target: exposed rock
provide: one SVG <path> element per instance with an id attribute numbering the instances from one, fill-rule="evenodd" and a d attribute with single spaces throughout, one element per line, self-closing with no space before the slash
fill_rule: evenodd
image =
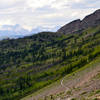
<path id="1" fill-rule="evenodd" d="M 63 33 L 64 34 L 75 33 L 82 30 L 87 28 L 96 26 L 100 25 L 100 9 L 98 10 L 97 10 L 93 13 L 87 16 L 82 20 L 79 19 L 71 22 L 67 24 L 58 30 L 57 32 Z"/>

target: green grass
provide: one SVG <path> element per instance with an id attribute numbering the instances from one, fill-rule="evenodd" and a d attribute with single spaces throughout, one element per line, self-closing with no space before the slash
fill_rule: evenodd
<path id="1" fill-rule="evenodd" d="M 80 74 L 75 75 L 79 69 L 86 65 L 87 68 L 92 60 L 93 62 L 95 58 L 100 56 L 100 33 L 97 28 L 92 28 L 85 31 L 88 33 L 79 34 L 59 35 L 58 34 L 58 33 L 45 32 L 35 35 L 23 38 L 24 39 L 9 40 L 9 39 L 1 41 L 0 42 L 0 66 L 2 67 L 0 70 L 0 90 L 2 94 L 0 97 L 1 98 L 13 100 L 20 99 L 20 98 L 30 94 L 39 90 L 43 91 L 40 89 L 55 82 L 56 86 L 53 86 L 55 89 L 58 88 L 61 79 L 65 76 L 64 80 L 64 84 L 72 78 L 73 79 L 78 76 L 83 74 L 86 72 L 83 72 Z M 51 89 L 48 86 L 49 90 Z M 82 69 L 81 68 L 80 73 Z"/>
<path id="2" fill-rule="evenodd" d="M 45 87 L 46 88 L 41 89 L 38 91 L 30 95 L 26 96 L 27 97 L 20 99 L 22 100 L 26 100 L 31 97 L 34 97 L 41 94 L 45 92 L 49 92 L 51 89 L 56 90 L 61 84 L 60 83 L 62 79 L 64 79 L 63 84 L 65 84 L 69 81 L 78 77 L 79 74 L 80 76 L 84 74 L 85 72 L 85 74 L 90 71 L 96 68 L 97 67 L 99 67 L 100 63 L 100 57 L 97 57 L 96 59 L 83 67 L 76 71 L 67 75 L 63 78 L 57 81 L 50 85 Z M 98 89 L 97 93 L 99 91 L 100 92 Z M 74 75 L 74 76 L 73 77 L 73 75 Z M 70 91 L 70 93 L 71 93 L 71 92 Z"/>

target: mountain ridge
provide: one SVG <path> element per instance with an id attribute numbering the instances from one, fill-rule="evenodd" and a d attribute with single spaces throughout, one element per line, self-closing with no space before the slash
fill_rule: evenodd
<path id="1" fill-rule="evenodd" d="M 67 34 L 72 33 L 76 33 L 90 27 L 92 27 L 100 25 L 100 9 L 97 10 L 93 13 L 89 15 L 88 15 L 82 20 L 78 19 L 71 22 L 67 24 L 60 28 L 57 32 L 60 33 Z"/>

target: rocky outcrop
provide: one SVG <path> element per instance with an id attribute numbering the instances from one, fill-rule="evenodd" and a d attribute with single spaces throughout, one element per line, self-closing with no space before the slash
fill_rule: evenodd
<path id="1" fill-rule="evenodd" d="M 76 33 L 87 28 L 96 26 L 100 25 L 100 9 L 98 10 L 97 10 L 93 13 L 87 16 L 82 20 L 78 19 L 79 20 L 72 21 L 72 22 L 67 24 L 58 30 L 57 32 L 65 34 L 74 33 Z"/>

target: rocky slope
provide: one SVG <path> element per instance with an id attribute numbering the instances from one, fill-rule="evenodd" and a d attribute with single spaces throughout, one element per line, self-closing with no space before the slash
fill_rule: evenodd
<path id="1" fill-rule="evenodd" d="M 90 27 L 92 27 L 100 25 L 100 9 L 98 10 L 97 10 L 93 13 L 87 16 L 82 20 L 78 19 L 67 24 L 61 28 L 56 32 L 58 32 L 66 34 L 72 33 L 76 33 Z"/>

